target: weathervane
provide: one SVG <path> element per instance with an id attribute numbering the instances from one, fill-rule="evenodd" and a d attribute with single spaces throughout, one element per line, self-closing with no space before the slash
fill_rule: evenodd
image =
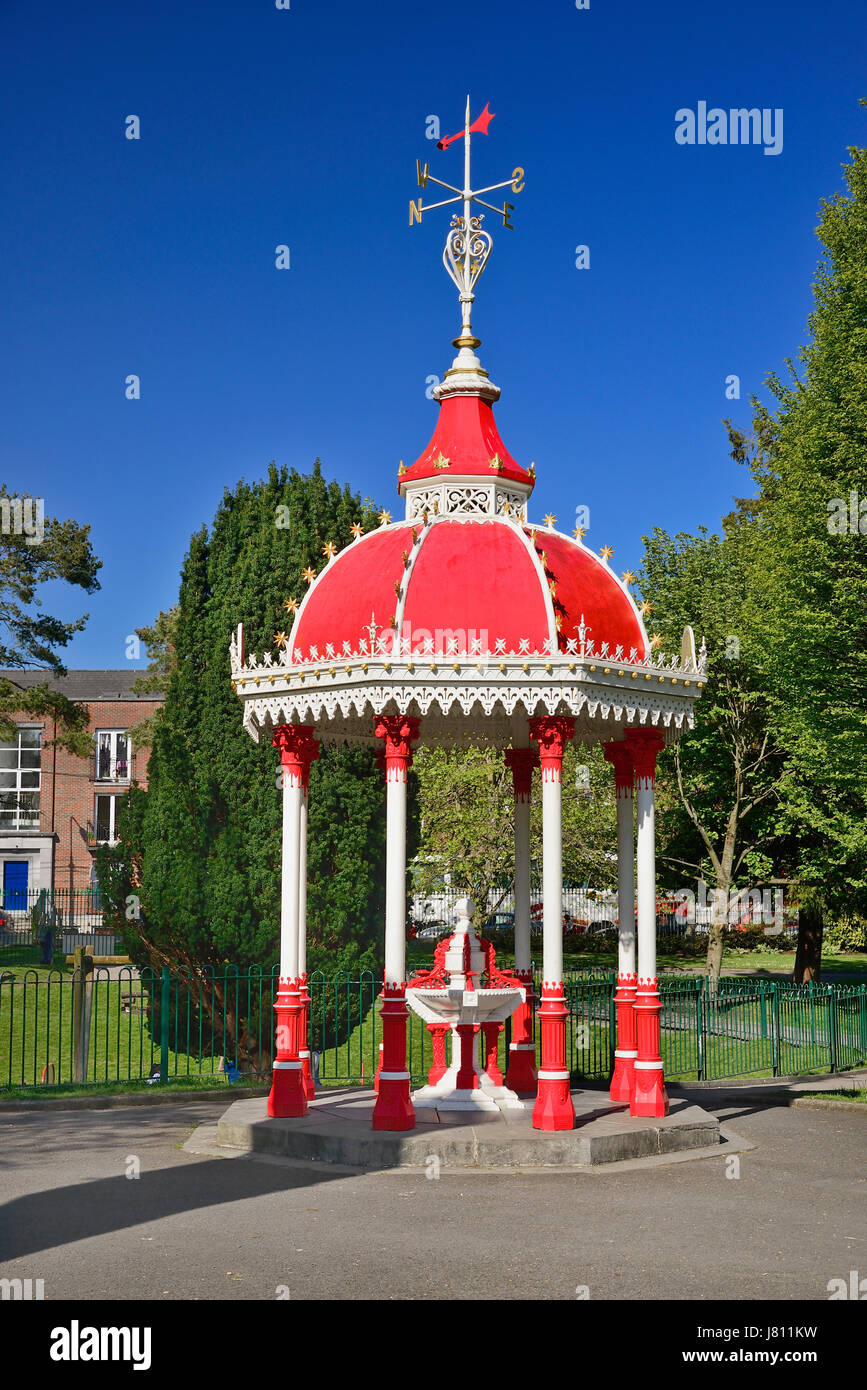
<path id="1" fill-rule="evenodd" d="M 471 133 L 486 134 L 495 113 L 490 113 L 488 103 L 480 116 L 472 124 L 470 118 L 470 100 L 467 96 L 464 130 L 437 142 L 437 147 L 442 150 L 464 136 L 464 187 L 459 189 L 431 175 L 427 162 L 422 169 L 420 161 L 416 160 L 418 186 L 424 190 L 429 182 L 449 190 L 454 196 L 423 207 L 421 197 L 409 203 L 409 225 L 422 222 L 422 213 L 456 203 L 463 203 L 463 215 L 453 215 L 443 253 L 443 263 L 459 292 L 462 315 L 461 336 L 453 341 L 456 348 L 475 350 L 481 343 L 473 334 L 471 324 L 471 307 L 474 301 L 474 287 L 486 264 L 492 248 L 492 236 L 482 228 L 483 214 L 471 215 L 471 206 L 474 202 L 503 217 L 503 227 L 512 227 L 509 217 L 515 206 L 505 200 L 501 209 L 485 201 L 480 195 L 508 187 L 517 194 L 524 188 L 524 168 L 514 168 L 511 178 L 491 186 L 475 190 L 471 187 Z"/>

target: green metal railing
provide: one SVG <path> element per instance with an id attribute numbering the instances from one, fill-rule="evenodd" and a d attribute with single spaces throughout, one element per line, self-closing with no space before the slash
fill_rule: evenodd
<path id="1" fill-rule="evenodd" d="M 54 1083 L 124 1081 L 240 1077 L 265 1082 L 271 1073 L 277 966 L 160 971 L 97 967 L 93 972 L 3 968 L 0 962 L 0 1086 L 15 1087 Z M 707 977 L 686 974 L 660 977 L 662 1058 L 669 1079 L 698 1080 L 843 1070 L 867 1062 L 867 985 L 794 985 L 787 982 L 736 978 L 710 982 Z M 370 972 L 328 975 L 315 971 L 310 977 L 309 1046 L 317 1061 L 320 1082 L 331 1085 L 370 1084 L 376 1071 L 381 1030 L 378 1005 L 380 984 Z M 567 1054 L 574 1079 L 605 1081 L 611 1072 L 616 1031 L 613 971 L 570 971 L 566 980 Z M 432 1062 L 432 1039 L 421 1020 L 411 1012 L 408 1023 L 408 1059 L 414 1085 L 424 1081 Z M 499 1067 L 506 1069 L 511 1028 L 508 1021 L 499 1041 Z"/>
<path id="2" fill-rule="evenodd" d="M 706 975 L 662 976 L 659 980 L 661 1053 L 667 1078 L 706 1080 L 755 1075 L 777 1076 L 846 1069 L 867 1061 L 867 985 L 796 985 L 786 981 L 723 977 L 714 984 Z M 570 1017 L 566 1040 L 590 1036 L 591 1047 L 571 1046 L 573 1077 L 600 1080 L 610 1074 L 610 1062 L 604 1062 L 600 1034 L 606 1031 L 610 1046 L 617 1030 L 611 1007 L 606 1023 L 599 979 L 590 982 L 574 971 L 565 983 Z M 607 975 L 604 998 L 612 1001 L 617 976 L 612 972 Z"/>

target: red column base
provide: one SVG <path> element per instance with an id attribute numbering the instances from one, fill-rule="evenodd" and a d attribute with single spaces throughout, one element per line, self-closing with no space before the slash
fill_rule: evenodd
<path id="1" fill-rule="evenodd" d="M 669 1099 L 665 1088 L 663 1067 L 660 1050 L 660 1018 L 661 1006 L 656 978 L 639 978 L 634 1008 L 637 1054 L 634 1072 L 634 1089 L 630 1104 L 630 1116 L 661 1118 L 669 1114 Z"/>
<path id="2" fill-rule="evenodd" d="M 615 996 L 616 1020 L 617 1033 L 614 1066 L 610 1086 L 610 1100 L 620 1103 L 630 1103 L 634 1090 L 634 1064 L 637 1057 L 634 1008 L 637 975 L 620 973 L 618 978 Z"/>
<path id="3" fill-rule="evenodd" d="M 537 1095 L 536 1049 L 533 1043 L 511 1043 L 505 1085 L 519 1096 L 528 1097 Z"/>
<path id="4" fill-rule="evenodd" d="M 276 1057 L 274 1062 L 272 1085 L 267 1104 L 267 1115 L 274 1118 L 297 1118 L 307 1114 L 307 1103 L 303 1085 L 302 1063 L 299 1056 L 299 1031 L 302 1012 L 301 995 L 301 980 L 281 976 L 278 980 L 277 998 L 274 1007 L 277 1019 L 276 1038 Z"/>
<path id="5" fill-rule="evenodd" d="M 406 1061 L 406 1024 L 408 1013 L 405 997 L 405 984 L 387 984 L 383 987 L 381 1016 L 383 1028 L 383 1037 L 378 1092 L 372 1119 L 372 1129 L 380 1131 L 405 1131 L 415 1128 L 415 1112 L 410 1097 L 410 1076 Z"/>
<path id="6" fill-rule="evenodd" d="M 533 1109 L 532 1128 L 545 1131 L 573 1130 L 575 1118 L 571 1096 L 569 1079 L 547 1079 L 540 1073 L 538 1077 L 538 1088 L 536 1101 Z"/>
<path id="7" fill-rule="evenodd" d="M 632 1099 L 635 1083 L 634 1074 L 635 1052 L 626 1057 L 615 1051 L 615 1061 L 610 1084 L 609 1096 L 612 1102 L 630 1104 Z"/>
<path id="8" fill-rule="evenodd" d="M 542 1050 L 542 1063 L 538 1073 L 538 1088 L 532 1121 L 533 1128 L 545 1131 L 569 1130 L 574 1128 L 575 1115 L 571 1098 L 569 1072 L 566 1066 L 565 1035 L 565 1023 L 567 1012 L 564 1001 L 563 981 L 543 983 L 539 1014 Z"/>
<path id="9" fill-rule="evenodd" d="M 630 1104 L 630 1116 L 660 1118 L 669 1115 L 669 1098 L 665 1087 L 663 1070 L 660 1064 L 658 1070 L 644 1069 L 637 1065 L 635 1072 L 635 1088 Z"/>
<path id="10" fill-rule="evenodd" d="M 505 1082 L 506 1086 L 520 1096 L 527 1097 L 535 1096 L 537 1092 L 536 1050 L 532 1035 L 533 983 L 532 970 L 514 972 L 526 989 L 526 1001 L 518 1006 L 512 1017 L 513 1032 L 510 1047 Z"/>
<path id="11" fill-rule="evenodd" d="M 295 1118 L 307 1115 L 307 1100 L 304 1089 L 301 1061 L 292 1063 L 275 1063 L 271 1089 L 268 1096 L 267 1113 L 270 1118 Z"/>
<path id="12" fill-rule="evenodd" d="M 372 1129 L 380 1131 L 403 1131 L 415 1129 L 415 1112 L 409 1094 L 409 1073 L 404 1077 L 380 1077 L 380 1085 L 372 1120 Z"/>

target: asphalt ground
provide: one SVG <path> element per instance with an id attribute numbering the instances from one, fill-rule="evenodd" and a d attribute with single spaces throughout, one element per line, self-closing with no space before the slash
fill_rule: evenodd
<path id="1" fill-rule="evenodd" d="M 867 1119 L 864 1114 L 761 1107 L 747 1098 L 714 1110 L 754 1147 L 745 1153 L 617 1171 L 517 1174 L 441 1171 L 439 1178 L 405 1172 L 357 1174 L 291 1167 L 279 1159 L 193 1155 L 180 1148 L 198 1123 L 214 1123 L 225 1103 L 195 1101 L 146 1108 L 0 1115 L 0 1277 L 42 1279 L 45 1300 L 437 1300 L 441 1299 L 534 1300 L 829 1300 L 829 1280 L 867 1274 L 867 1224 L 865 1218 Z"/>

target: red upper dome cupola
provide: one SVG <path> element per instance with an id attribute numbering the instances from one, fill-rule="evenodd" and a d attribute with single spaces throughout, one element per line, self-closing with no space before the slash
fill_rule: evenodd
<path id="1" fill-rule="evenodd" d="M 526 499 L 534 486 L 534 473 L 520 465 L 506 448 L 498 430 L 489 396 L 478 389 L 461 394 L 449 392 L 440 397 L 439 417 L 431 440 L 417 460 L 400 474 L 398 484 L 400 495 L 406 498 L 409 487 L 422 481 L 448 482 L 457 478 L 478 478 L 490 482 L 519 483 Z"/>

